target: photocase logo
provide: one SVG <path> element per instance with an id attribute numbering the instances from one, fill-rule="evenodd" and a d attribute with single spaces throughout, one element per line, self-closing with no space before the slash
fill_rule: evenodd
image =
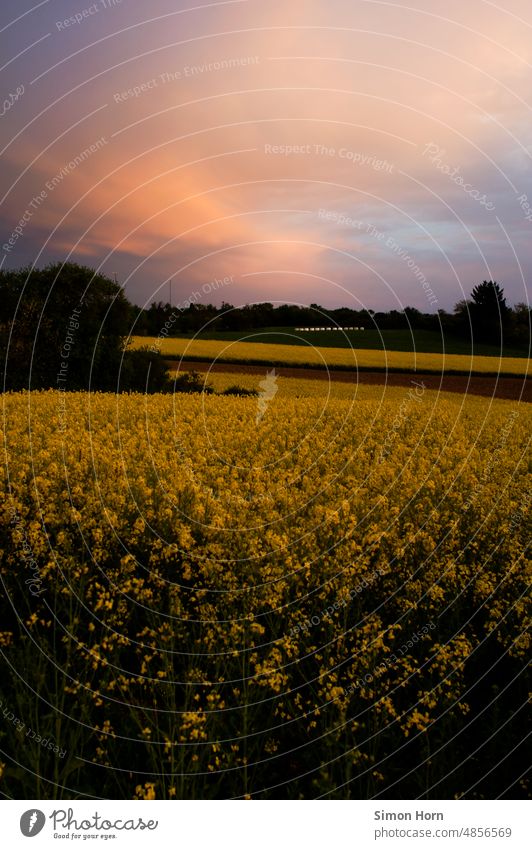
<path id="1" fill-rule="evenodd" d="M 23 814 L 20 819 L 20 828 L 23 835 L 27 837 L 33 837 L 40 833 L 44 826 L 46 821 L 45 813 L 37 809 L 30 809 Z"/>
<path id="2" fill-rule="evenodd" d="M 258 408 L 256 416 L 256 424 L 259 424 L 263 417 L 267 409 L 268 404 L 274 397 L 278 390 L 277 380 L 277 376 L 275 372 L 275 367 L 272 370 L 267 372 L 265 379 L 261 381 L 259 385 L 260 389 L 258 404 Z"/>

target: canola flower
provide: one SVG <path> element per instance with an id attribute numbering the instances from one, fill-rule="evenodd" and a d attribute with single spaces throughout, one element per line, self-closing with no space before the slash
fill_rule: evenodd
<path id="1" fill-rule="evenodd" d="M 326 366 L 354 370 L 361 368 L 382 370 L 387 369 L 434 372 L 489 373 L 524 375 L 530 374 L 530 360 L 525 358 L 387 351 L 353 348 L 336 348 L 301 345 L 290 345 L 195 339 L 180 337 L 165 338 L 161 340 L 151 337 L 134 336 L 130 341 L 133 348 L 157 345 L 157 349 L 165 357 L 226 362 L 262 362 L 275 365 L 309 366 L 322 368 Z"/>
<path id="2" fill-rule="evenodd" d="M 0 686 L 1 701 L 68 752 L 63 762 L 29 743 L 24 746 L 1 725 L 2 767 L 0 790 L 20 798 L 79 795 L 154 799 L 168 798 L 362 796 L 383 792 L 439 798 L 463 794 L 473 782 L 467 763 L 471 747 L 480 774 L 490 776 L 474 793 L 488 796 L 521 774 L 511 757 L 490 773 L 502 753 L 479 745 L 504 723 L 504 749 L 516 749 L 522 733 L 518 712 L 528 689 L 522 673 L 529 650 L 527 495 L 530 491 L 529 408 L 512 402 L 441 396 L 429 391 L 395 423 L 404 389 L 348 386 L 280 379 L 264 416 L 257 421 L 257 398 L 195 395 L 157 396 L 43 392 L 3 395 L 0 542 L 4 598 L 1 648 L 6 670 Z M 383 457 L 382 446 L 393 431 L 390 449 Z M 39 593 L 29 592 L 27 581 L 38 582 Z"/>

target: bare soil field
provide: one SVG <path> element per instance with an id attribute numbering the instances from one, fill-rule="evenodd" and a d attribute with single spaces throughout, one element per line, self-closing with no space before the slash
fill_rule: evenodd
<path id="1" fill-rule="evenodd" d="M 423 383 L 427 389 L 464 394 L 471 394 L 489 397 L 527 402 L 532 402 L 532 381 L 527 378 L 480 375 L 437 375 L 433 373 L 410 373 L 332 370 L 294 367 L 276 367 L 276 372 L 279 376 L 323 380 L 339 381 L 344 383 L 401 386 L 409 386 L 414 378 Z M 195 371 L 203 373 L 210 371 L 217 372 L 264 375 L 265 365 L 253 365 L 188 361 L 179 362 L 174 360 L 168 362 L 168 367 L 182 371 Z"/>

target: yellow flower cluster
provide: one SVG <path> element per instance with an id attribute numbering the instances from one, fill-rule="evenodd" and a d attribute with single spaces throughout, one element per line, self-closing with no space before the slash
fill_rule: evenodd
<path id="1" fill-rule="evenodd" d="M 413 770 L 399 787 L 405 744 L 414 765 L 431 742 L 431 781 L 444 780 L 465 759 L 458 742 L 452 752 L 445 745 L 485 702 L 471 685 L 478 679 L 488 688 L 512 681 L 527 655 L 527 502 L 531 479 L 527 442 L 531 418 L 526 406 L 427 393 L 397 412 L 405 391 L 362 386 L 354 399 L 341 384 L 327 397 L 327 384 L 295 381 L 285 389 L 281 380 L 278 393 L 257 421 L 257 398 L 195 395 L 162 396 L 40 393 L 5 395 L 1 438 L 4 461 L 0 483 L 1 575 L 8 603 L 0 644 L 9 664 L 1 699 L 41 719 L 40 734 L 48 733 L 69 752 L 64 764 L 33 763 L 31 751 L 9 753 L 9 741 L 2 740 L 2 750 L 27 767 L 27 777 L 45 773 L 40 793 L 53 792 L 57 783 L 93 796 L 120 795 L 141 799 L 263 795 L 292 796 L 371 794 L 391 786 L 390 794 L 416 798 L 427 790 Z M 1 789 L 12 796 L 14 780 L 5 770 Z M 492 731 L 489 711 L 480 723 L 485 739 Z"/>
<path id="2" fill-rule="evenodd" d="M 530 360 L 525 357 L 499 357 L 475 355 L 404 352 L 358 348 L 340 348 L 246 342 L 233 342 L 175 337 L 158 340 L 154 337 L 135 336 L 130 340 L 133 348 L 155 346 L 163 356 L 184 359 L 242 363 L 255 362 L 292 366 L 337 367 L 355 370 L 359 368 L 438 372 L 470 372 L 526 375 L 530 373 Z"/>

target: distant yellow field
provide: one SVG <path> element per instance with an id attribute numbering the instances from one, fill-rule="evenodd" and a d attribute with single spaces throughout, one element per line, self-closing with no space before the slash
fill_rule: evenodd
<path id="1" fill-rule="evenodd" d="M 163 356 L 245 363 L 254 362 L 264 362 L 271 365 L 285 365 L 341 368 L 388 369 L 439 372 L 469 372 L 526 375 L 530 372 L 530 360 L 525 358 L 502 358 L 482 356 L 452 355 L 339 348 L 299 346 L 212 340 L 190 340 L 182 338 L 158 339 L 152 337 L 132 337 L 132 347 L 156 346 Z"/>

